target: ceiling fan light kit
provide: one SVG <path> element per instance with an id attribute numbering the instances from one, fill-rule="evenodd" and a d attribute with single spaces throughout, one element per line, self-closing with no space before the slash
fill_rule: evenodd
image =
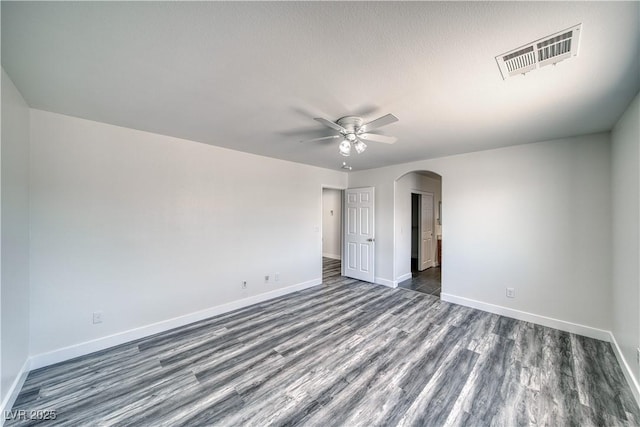
<path id="1" fill-rule="evenodd" d="M 350 156 L 352 148 L 353 147 L 359 155 L 366 150 L 367 145 L 363 140 L 392 144 L 396 142 L 396 138 L 377 134 L 368 133 L 368 131 L 399 121 L 393 114 L 388 114 L 365 124 L 363 119 L 359 117 L 351 116 L 342 117 L 335 122 L 322 118 L 315 118 L 315 120 L 332 129 L 337 131 L 341 134 L 325 137 L 311 139 L 301 142 L 307 142 L 339 138 L 343 138 L 339 145 L 339 153 L 344 156 Z"/>
<path id="2" fill-rule="evenodd" d="M 339 153 L 344 156 L 349 156 L 351 152 L 351 146 L 350 142 L 346 139 L 344 139 L 339 145 Z"/>
<path id="3" fill-rule="evenodd" d="M 360 154 L 366 150 L 367 146 L 363 141 L 359 140 L 358 140 L 354 143 L 354 147 L 357 153 Z"/>

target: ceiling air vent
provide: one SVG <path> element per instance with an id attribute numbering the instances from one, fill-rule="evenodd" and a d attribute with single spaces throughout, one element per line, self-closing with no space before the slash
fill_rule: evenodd
<path id="1" fill-rule="evenodd" d="M 520 47 L 511 51 L 507 52 L 496 57 L 497 63 L 504 79 L 520 74 L 524 74 L 537 68 L 556 63 L 573 56 L 577 56 L 578 52 L 580 35 L 582 24 L 578 24 L 570 28 Z"/>

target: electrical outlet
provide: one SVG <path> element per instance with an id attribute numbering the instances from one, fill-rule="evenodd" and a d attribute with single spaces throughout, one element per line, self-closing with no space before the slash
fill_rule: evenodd
<path id="1" fill-rule="evenodd" d="M 243 289 L 247 288 L 247 281 L 243 281 L 242 283 L 242 287 Z"/>
<path id="2" fill-rule="evenodd" d="M 274 275 L 274 280 L 277 282 L 279 282 L 280 278 L 280 273 L 278 272 L 277 271 Z"/>
<path id="3" fill-rule="evenodd" d="M 265 283 L 269 283 L 270 276 L 269 275 L 265 275 Z"/>
<path id="4" fill-rule="evenodd" d="M 97 324 L 102 323 L 103 319 L 103 313 L 100 311 L 96 311 L 98 312 L 93 312 L 93 324 Z"/>
<path id="5" fill-rule="evenodd" d="M 515 298 L 515 289 L 513 288 L 506 288 L 506 296 L 509 298 Z"/>

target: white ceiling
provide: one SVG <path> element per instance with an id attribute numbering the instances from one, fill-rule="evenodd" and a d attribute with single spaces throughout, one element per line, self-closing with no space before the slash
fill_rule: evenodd
<path id="1" fill-rule="evenodd" d="M 361 115 L 369 120 L 391 112 L 401 120 L 380 132 L 399 137 L 394 146 L 371 142 L 364 154 L 351 156 L 347 161 L 357 170 L 440 156 L 609 130 L 640 88 L 640 2 L 312 2 L 106 2 L 2 3 L 2 64 L 31 107 L 273 157 L 340 170 L 344 158 L 338 154 L 337 142 L 300 144 L 299 140 L 333 134 L 314 120 L 313 116 L 334 120 L 345 115 Z M 583 23 L 580 56 L 503 82 L 494 57 L 516 47 L 577 24 Z"/>

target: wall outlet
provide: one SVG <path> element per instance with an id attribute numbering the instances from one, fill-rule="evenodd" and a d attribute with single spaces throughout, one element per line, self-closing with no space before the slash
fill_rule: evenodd
<path id="1" fill-rule="evenodd" d="M 265 275 L 265 283 L 269 283 L 270 277 L 269 275 Z"/>
<path id="2" fill-rule="evenodd" d="M 280 273 L 278 272 L 277 271 L 274 275 L 274 280 L 277 282 L 279 282 L 280 278 Z"/>
<path id="3" fill-rule="evenodd" d="M 515 289 L 513 288 L 506 288 L 506 296 L 509 298 L 515 298 Z"/>
<path id="4" fill-rule="evenodd" d="M 103 313 L 100 311 L 96 311 L 98 312 L 93 312 L 93 320 L 92 318 L 93 324 L 98 324 L 103 322 Z"/>
<path id="5" fill-rule="evenodd" d="M 247 281 L 242 281 L 242 288 L 245 289 L 247 288 Z"/>

